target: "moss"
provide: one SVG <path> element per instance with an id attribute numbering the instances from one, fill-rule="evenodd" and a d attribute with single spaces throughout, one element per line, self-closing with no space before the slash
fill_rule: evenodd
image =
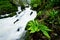
<path id="1" fill-rule="evenodd" d="M 14 5 L 9 2 L 11 1 L 5 0 L 0 0 L 0 15 L 13 12 L 17 11 L 17 6 Z"/>

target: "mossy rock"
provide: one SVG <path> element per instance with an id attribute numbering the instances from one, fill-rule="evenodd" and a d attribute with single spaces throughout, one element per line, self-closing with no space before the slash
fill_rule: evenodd
<path id="1" fill-rule="evenodd" d="M 17 6 L 13 4 L 8 0 L 0 0 L 0 15 L 8 13 L 11 13 L 17 11 Z"/>

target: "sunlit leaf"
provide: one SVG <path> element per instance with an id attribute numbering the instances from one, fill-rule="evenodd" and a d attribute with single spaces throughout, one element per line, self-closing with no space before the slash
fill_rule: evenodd
<path id="1" fill-rule="evenodd" d="M 47 31 L 41 30 L 46 37 L 50 39 L 50 37 Z"/>

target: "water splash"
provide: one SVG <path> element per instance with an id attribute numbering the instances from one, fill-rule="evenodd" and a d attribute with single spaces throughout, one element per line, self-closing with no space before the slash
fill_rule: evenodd
<path id="1" fill-rule="evenodd" d="M 36 11 L 34 11 L 30 9 L 31 7 L 28 8 L 25 8 L 26 9 L 21 12 L 21 7 L 18 7 L 18 11 L 16 13 L 17 13 L 17 16 L 16 15 L 12 17 L 9 17 L 9 18 L 0 19 L 0 40 L 18 40 L 19 38 L 21 38 L 26 31 L 25 30 L 26 25 L 30 20 L 34 20 L 35 18 L 37 16 Z M 21 13 L 19 14 L 19 12 Z M 18 18 L 18 21 L 17 21 Z M 16 22 L 15 21 L 16 21 Z M 15 22 L 15 23 L 14 23 Z M 23 40 L 23 39 L 22 40 Z"/>

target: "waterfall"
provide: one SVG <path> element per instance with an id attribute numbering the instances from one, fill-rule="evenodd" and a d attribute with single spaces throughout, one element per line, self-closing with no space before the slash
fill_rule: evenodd
<path id="1" fill-rule="evenodd" d="M 25 31 L 25 28 L 28 22 L 31 20 L 34 20 L 35 18 L 37 16 L 36 11 L 34 11 L 30 9 L 31 7 L 30 6 L 28 8 L 25 8 L 25 10 L 22 11 L 20 6 L 18 7 L 18 11 L 16 12 L 17 13 L 17 16 L 16 15 L 12 17 L 4 18 L 3 19 L 0 19 L 0 40 L 19 40 L 20 39 L 20 40 L 24 40 L 24 38 L 22 38 L 25 34 L 26 31 Z M 32 14 L 31 13 L 32 13 Z M 22 39 L 21 39 L 22 38 Z"/>

